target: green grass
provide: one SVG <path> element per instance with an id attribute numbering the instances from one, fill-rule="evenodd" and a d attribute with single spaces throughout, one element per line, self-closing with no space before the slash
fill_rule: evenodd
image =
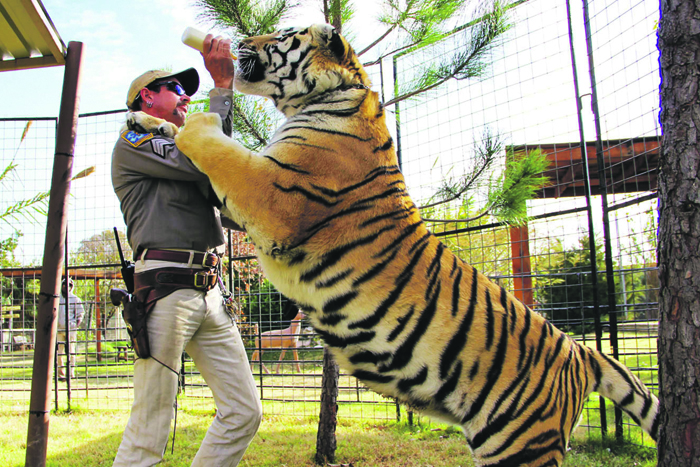
<path id="1" fill-rule="evenodd" d="M 366 389 L 353 378 L 342 376 L 340 382 L 337 464 L 360 466 L 472 466 L 466 443 L 457 429 L 429 422 L 428 418 L 415 416 L 416 426 L 395 422 L 396 409 L 392 402 Z M 86 367 L 83 356 L 78 355 L 77 377 L 72 386 L 71 413 L 60 412 L 52 415 L 47 466 L 110 465 L 118 447 L 131 403 L 132 363 L 116 362 L 116 355 L 105 354 L 99 363 L 91 347 Z M 289 360 L 282 366 L 281 373 L 262 377 L 265 420 L 244 459 L 243 466 L 311 466 L 315 448 L 321 377 L 320 350 L 300 350 L 303 371 L 298 374 Z M 565 466 L 650 466 L 656 464 L 654 442 L 625 416 L 625 445 L 612 441 L 614 432 L 613 404 L 606 400 L 607 436 L 601 437 L 598 396 L 590 397 L 580 428 L 576 430 Z M 28 404 L 33 354 L 28 351 L 1 355 L 0 389 L 4 390 L 0 406 L 0 466 L 19 466 L 24 464 Z M 189 466 L 211 421 L 214 403 L 209 392 L 200 376 L 187 374 L 187 392 L 179 399 L 178 429 L 175 455 L 168 453 L 162 466 Z M 656 384 L 656 370 L 645 370 L 656 366 L 656 339 L 640 338 L 630 333 L 621 333 L 619 347 L 622 361 L 629 367 L 638 369 L 640 377 L 646 384 Z M 279 352 L 271 351 L 264 354 L 267 367 L 274 371 Z M 59 407 L 66 407 L 65 382 L 59 385 Z M 595 339 L 587 334 L 585 343 L 595 348 Z M 256 363 L 253 370 L 256 381 L 260 383 L 259 367 Z M 603 351 L 609 352 L 609 341 L 603 341 Z M 195 371 L 194 365 L 188 361 L 185 369 Z M 85 374 L 90 376 L 89 388 L 85 388 Z M 402 420 L 406 420 L 405 408 L 401 408 Z M 286 360 L 293 358 L 289 351 Z"/>
<path id="2" fill-rule="evenodd" d="M 428 467 L 473 467 L 467 446 L 460 431 L 452 427 L 430 424 L 409 426 L 405 423 L 376 423 L 340 418 L 337 432 L 336 464 L 373 467 Z M 63 467 L 110 466 L 117 450 L 128 415 L 126 411 L 113 412 L 77 410 L 71 413 L 52 413 L 46 466 Z M 317 417 L 267 416 L 241 463 L 241 467 L 313 466 L 317 423 Z M 586 441 L 574 440 L 564 467 L 612 467 L 633 466 L 652 467 L 656 461 L 656 450 L 594 438 Z M 162 465 L 168 467 L 182 467 L 189 466 L 212 419 L 213 410 L 181 410 L 178 414 L 178 426 L 174 455 L 169 445 Z M 27 414 L 20 412 L 0 412 L 0 465 L 11 467 L 23 466 L 25 458 Z"/>
<path id="3" fill-rule="evenodd" d="M 593 436 L 584 441 L 571 441 L 570 449 L 563 467 L 628 467 L 632 466 L 645 467 L 655 467 L 657 463 L 657 454 L 655 448 L 643 447 L 626 442 L 619 443 L 610 437 L 603 439 Z"/>

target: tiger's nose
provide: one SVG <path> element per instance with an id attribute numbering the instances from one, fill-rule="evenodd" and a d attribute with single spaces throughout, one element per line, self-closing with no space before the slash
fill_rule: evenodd
<path id="1" fill-rule="evenodd" d="M 238 43 L 238 51 L 246 49 L 250 50 L 254 50 L 255 48 L 251 40 L 247 39 L 245 39 Z"/>

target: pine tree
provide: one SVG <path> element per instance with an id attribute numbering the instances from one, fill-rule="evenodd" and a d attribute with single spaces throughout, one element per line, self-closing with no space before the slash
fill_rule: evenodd
<path id="1" fill-rule="evenodd" d="M 660 121 L 663 131 L 663 140 L 659 168 L 659 224 L 658 247 L 659 273 L 659 330 L 658 351 L 660 391 L 660 425 L 658 437 L 658 466 L 694 466 L 700 464 L 700 438 L 698 404 L 700 397 L 700 378 L 698 378 L 700 341 L 700 300 L 700 199 L 698 195 L 700 184 L 700 144 L 697 137 L 700 112 L 700 102 L 698 98 L 700 49 L 697 19 L 700 14 L 698 3 L 691 0 L 679 0 L 674 2 L 661 2 L 661 18 L 658 31 L 658 45 L 660 53 L 661 83 L 660 89 L 661 105 Z"/>

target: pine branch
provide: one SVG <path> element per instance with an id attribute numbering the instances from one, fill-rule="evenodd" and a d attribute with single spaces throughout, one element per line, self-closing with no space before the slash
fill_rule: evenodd
<path id="1" fill-rule="evenodd" d="M 467 218 L 453 219 L 440 219 L 422 218 L 422 220 L 426 222 L 441 223 L 468 223 L 473 222 L 487 215 L 490 211 L 490 207 L 486 207 L 488 208 L 484 208 L 483 212 L 475 216 Z"/>
<path id="2" fill-rule="evenodd" d="M 196 0 L 194 5 L 203 11 L 197 17 L 202 20 L 212 22 L 219 26 L 232 29 L 235 34 L 241 37 L 248 37 L 272 33 L 276 30 L 279 23 L 294 8 L 299 5 L 297 0 L 270 0 L 266 2 L 246 0 Z"/>
<path id="3" fill-rule="evenodd" d="M 509 225 L 520 225 L 527 221 L 527 214 L 526 201 L 533 198 L 538 190 L 550 180 L 543 175 L 550 163 L 544 154 L 539 150 L 533 150 L 518 159 L 510 151 L 507 157 L 508 162 L 505 171 L 500 180 L 499 188 L 489 193 L 489 202 L 491 206 L 492 216 L 506 220 Z"/>
<path id="4" fill-rule="evenodd" d="M 343 34 L 343 25 L 348 23 L 354 15 L 354 10 L 351 3 L 351 0 L 323 0 L 323 9 L 325 22 L 332 25 L 339 34 Z"/>
<path id="5" fill-rule="evenodd" d="M 385 32 L 369 45 L 355 55 L 359 56 L 358 57 L 370 50 L 382 41 L 392 32 L 396 29 L 397 25 L 396 24 L 388 28 Z M 401 50 L 406 47 L 402 47 L 396 50 Z M 387 54 L 383 55 L 386 56 Z"/>
<path id="6" fill-rule="evenodd" d="M 42 216 L 46 216 L 48 212 L 48 200 L 50 196 L 50 192 L 41 192 L 36 194 L 31 198 L 19 201 L 5 209 L 4 213 L 0 213 L 0 220 L 12 226 L 10 220 L 17 220 L 20 216 L 30 222 L 37 222 L 36 217 L 31 211 Z M 88 177 L 95 172 L 95 167 L 91 166 L 81 171 L 70 179 L 73 181 Z M 0 176 L 0 180 L 4 179 L 6 175 L 15 168 L 17 164 L 9 164 Z"/>
<path id="7" fill-rule="evenodd" d="M 439 201 L 422 206 L 418 209 L 428 209 L 457 200 L 472 187 L 472 186 L 490 165 L 492 161 L 489 161 L 481 165 L 474 171 L 462 179 L 464 180 L 460 183 L 461 187 L 457 189 L 448 185 L 445 181 L 446 185 L 438 192 L 438 196 L 443 195 L 447 193 L 449 195 Z"/>
<path id="8" fill-rule="evenodd" d="M 32 120 L 28 120 L 26 124 L 20 139 L 20 141 L 13 157 L 13 161 L 17 155 L 19 151 L 21 146 L 27 135 L 31 126 L 32 126 L 33 122 Z"/>
<path id="9" fill-rule="evenodd" d="M 94 173 L 96 169 L 95 166 L 91 166 L 85 169 L 84 169 L 74 176 L 73 176 L 71 180 L 76 180 L 84 178 Z"/>
<path id="10" fill-rule="evenodd" d="M 387 56 L 414 47 L 424 47 L 447 35 L 437 31 L 437 28 L 454 15 L 462 6 L 464 2 L 460 0 L 409 0 L 403 9 L 396 1 L 389 0 L 386 5 L 392 9 L 394 14 L 389 14 L 379 18 L 380 22 L 387 25 L 387 30 L 356 55 L 361 56 L 385 40 L 390 34 L 398 29 L 405 31 L 408 35 L 410 40 L 409 44 L 396 47 L 391 53 L 385 53 L 379 58 L 368 65 L 374 65 Z"/>
<path id="11" fill-rule="evenodd" d="M 247 113 L 243 111 L 234 98 L 233 103 L 233 108 L 240 121 L 247 130 L 249 134 L 253 136 L 258 142 L 260 146 L 267 146 L 267 139 L 263 137 L 255 126 L 248 117 Z"/>
<path id="12" fill-rule="evenodd" d="M 423 218 L 424 221 L 443 223 L 467 223 L 475 221 L 485 216 L 490 215 L 510 225 L 518 226 L 524 224 L 527 220 L 527 210 L 526 201 L 533 198 L 538 190 L 550 180 L 542 174 L 547 170 L 549 163 L 545 155 L 538 150 L 534 150 L 517 160 L 510 152 L 507 157 L 508 162 L 505 171 L 496 184 L 493 184 L 487 197 L 488 201 L 486 207 L 482 208 L 480 213 L 473 217 L 458 219 L 441 219 Z M 453 197 L 437 203 L 420 207 L 420 209 L 427 209 L 446 202 L 455 200 L 460 197 Z M 484 171 L 480 170 L 480 175 L 468 179 L 473 183 Z M 461 195 L 468 190 L 460 190 Z"/>
<path id="13" fill-rule="evenodd" d="M 471 188 L 476 181 L 492 166 L 496 156 L 502 149 L 502 144 L 500 140 L 497 136 L 493 136 L 488 129 L 482 139 L 481 146 L 477 146 L 477 165 L 471 172 L 463 176 L 460 182 L 456 185 L 450 181 L 445 181 L 443 187 L 437 192 L 435 196 L 441 199 L 439 201 L 419 207 L 421 210 L 435 207 L 458 199 Z"/>
<path id="14" fill-rule="evenodd" d="M 363 63 L 363 67 L 367 67 L 376 65 L 380 62 L 385 58 L 408 50 L 416 47 L 420 45 L 417 41 L 412 43 L 408 44 L 399 47 L 381 55 L 375 60 L 371 62 Z"/>
<path id="15" fill-rule="evenodd" d="M 427 83 L 415 87 L 384 103 L 385 107 L 402 101 L 435 88 L 454 78 L 461 80 L 481 76 L 486 66 L 484 59 L 495 45 L 495 40 L 511 27 L 506 21 L 505 10 L 497 0 L 493 10 L 472 23 L 472 36 L 470 42 L 467 46 L 467 51 L 456 55 L 450 63 L 441 65 L 436 69 L 428 69 L 419 79 L 420 83 Z"/>

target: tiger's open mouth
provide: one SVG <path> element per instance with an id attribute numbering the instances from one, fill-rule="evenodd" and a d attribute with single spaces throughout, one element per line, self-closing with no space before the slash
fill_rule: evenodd
<path id="1" fill-rule="evenodd" d="M 238 48 L 238 68 L 237 73 L 240 79 L 250 82 L 258 82 L 263 80 L 265 76 L 265 66 L 261 61 L 258 53 L 247 46 L 243 45 Z"/>

